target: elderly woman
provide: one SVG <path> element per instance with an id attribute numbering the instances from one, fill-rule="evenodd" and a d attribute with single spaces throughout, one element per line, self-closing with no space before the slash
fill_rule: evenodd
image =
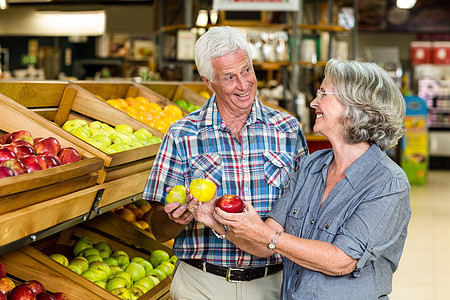
<path id="1" fill-rule="evenodd" d="M 407 227 L 411 214 L 409 199 L 410 186 L 404 171 L 383 152 L 394 146 L 404 133 L 405 102 L 395 83 L 383 69 L 372 63 L 331 59 L 326 66 L 324 79 L 316 97 L 311 104 L 316 114 L 315 132 L 324 135 L 332 143 L 332 149 L 317 151 L 301 161 L 299 170 L 293 176 L 286 192 L 274 205 L 264 222 L 259 218 L 251 204 L 245 203 L 245 212 L 237 214 L 226 213 L 218 208 L 212 209 L 214 203 L 198 203 L 194 198 L 188 206 L 197 220 L 214 229 L 243 250 L 258 256 L 265 257 L 278 253 L 285 257 L 285 264 L 281 299 L 387 299 L 392 289 L 392 276 L 398 266 L 407 233 Z"/>

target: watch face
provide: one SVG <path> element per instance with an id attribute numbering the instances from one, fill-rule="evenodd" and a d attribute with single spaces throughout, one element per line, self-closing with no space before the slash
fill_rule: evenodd
<path id="1" fill-rule="evenodd" d="M 273 250 L 275 248 L 275 244 L 274 243 L 270 243 L 268 246 L 269 251 L 270 250 Z"/>

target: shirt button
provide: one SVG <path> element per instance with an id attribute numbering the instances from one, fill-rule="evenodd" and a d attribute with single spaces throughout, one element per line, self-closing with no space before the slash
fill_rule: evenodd
<path id="1" fill-rule="evenodd" d="M 246 187 L 244 189 L 245 191 L 249 191 L 247 190 L 250 188 Z"/>
<path id="2" fill-rule="evenodd" d="M 310 222 L 310 224 L 314 224 L 314 220 L 313 218 Z"/>
<path id="3" fill-rule="evenodd" d="M 296 272 L 296 275 L 300 275 L 298 274 L 300 273 L 298 269 Z"/>
<path id="4" fill-rule="evenodd" d="M 328 224 L 326 224 L 325 227 L 327 229 L 329 229 L 330 225 Z"/>
<path id="5" fill-rule="evenodd" d="M 295 208 L 293 211 L 293 214 L 296 214 L 297 210 Z"/>

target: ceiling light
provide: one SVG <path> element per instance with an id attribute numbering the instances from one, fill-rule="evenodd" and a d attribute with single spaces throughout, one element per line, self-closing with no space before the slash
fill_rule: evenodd
<path id="1" fill-rule="evenodd" d="M 7 8 L 7 4 L 6 0 L 0 0 L 0 9 L 3 10 Z"/>
<path id="2" fill-rule="evenodd" d="M 204 27 L 208 25 L 208 11 L 206 10 L 200 10 L 197 17 L 196 24 L 197 26 Z"/>
<path id="3" fill-rule="evenodd" d="M 396 3 L 397 7 L 401 8 L 402 9 L 409 9 L 413 8 L 416 3 L 416 0 L 397 0 Z"/>

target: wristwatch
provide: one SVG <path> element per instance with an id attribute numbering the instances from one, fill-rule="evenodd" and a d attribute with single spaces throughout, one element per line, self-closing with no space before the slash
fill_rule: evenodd
<path id="1" fill-rule="evenodd" d="M 272 241 L 268 244 L 267 248 L 272 251 L 276 248 L 276 243 L 278 242 L 278 238 L 281 234 L 281 232 L 279 229 L 277 232 L 276 230 L 275 236 L 270 240 Z"/>

